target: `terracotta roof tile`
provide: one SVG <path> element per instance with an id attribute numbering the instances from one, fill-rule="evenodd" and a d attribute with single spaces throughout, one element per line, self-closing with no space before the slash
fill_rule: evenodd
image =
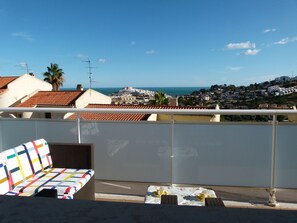
<path id="1" fill-rule="evenodd" d="M 128 114 L 123 113 L 119 114 L 113 113 L 81 113 L 80 116 L 81 119 L 89 120 L 93 120 L 110 121 L 108 120 L 117 121 L 136 121 L 147 120 L 151 114 Z M 120 105 L 98 104 L 90 104 L 85 108 L 98 108 L 119 109 L 180 109 L 184 110 L 189 109 L 193 110 L 194 109 L 207 109 L 204 107 L 190 107 L 168 106 L 146 105 Z M 76 119 L 76 114 L 72 115 L 67 119 Z"/>
<path id="2" fill-rule="evenodd" d="M 76 99 L 84 93 L 86 91 L 39 91 L 34 95 L 24 102 L 17 106 L 18 107 L 34 107 L 39 105 L 40 106 L 70 106 L 74 104 Z"/>
<path id="3" fill-rule="evenodd" d="M 192 106 L 173 106 L 155 105 L 123 105 L 105 104 L 90 104 L 86 107 L 89 108 L 101 108 L 120 109 L 162 109 L 187 110 L 207 109 L 208 109 L 207 107 L 203 107 L 199 106 L 200 107 Z"/>
<path id="4" fill-rule="evenodd" d="M 6 89 L 8 84 L 18 78 L 18 76 L 8 76 L 6 77 L 0 77 L 0 89 Z"/>

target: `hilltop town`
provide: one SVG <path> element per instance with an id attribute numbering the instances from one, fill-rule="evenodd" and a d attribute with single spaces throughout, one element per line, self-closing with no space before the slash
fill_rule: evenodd
<path id="1" fill-rule="evenodd" d="M 186 106 L 201 106 L 213 108 L 217 105 L 219 105 L 221 109 L 289 109 L 297 105 L 297 77 L 281 76 L 271 81 L 267 81 L 260 83 L 255 83 L 248 86 L 222 85 L 213 85 L 209 88 L 197 90 L 193 92 L 189 95 L 185 95 L 175 98 L 169 95 L 166 95 L 170 100 L 171 105 Z M 126 87 L 118 92 L 111 95 L 112 100 L 112 104 L 121 104 L 125 105 L 129 104 L 138 105 L 148 105 L 154 98 L 155 92 L 131 87 Z"/>
<path id="2" fill-rule="evenodd" d="M 155 92 L 147 90 L 134 88 L 132 87 L 125 87 L 118 92 L 111 95 L 112 103 L 113 104 L 121 104 L 128 105 L 126 104 L 141 105 L 145 105 L 150 103 L 150 101 L 154 99 Z"/>
<path id="3" fill-rule="evenodd" d="M 229 109 L 288 109 L 291 107 L 296 105 L 297 99 L 297 77 L 280 76 L 271 81 L 267 81 L 257 84 L 257 83 L 246 86 L 241 86 L 237 87 L 234 85 L 213 85 L 208 89 L 202 89 L 198 91 L 194 91 L 191 95 L 186 95 L 179 98 L 179 105 L 184 106 L 207 106 L 212 107 L 216 104 L 220 104 L 220 108 Z"/>

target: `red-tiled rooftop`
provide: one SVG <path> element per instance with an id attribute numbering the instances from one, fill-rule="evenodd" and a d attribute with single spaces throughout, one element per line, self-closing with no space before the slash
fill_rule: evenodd
<path id="1" fill-rule="evenodd" d="M 0 89 L 6 89 L 8 84 L 18 78 L 18 76 L 7 76 L 5 77 L 0 77 Z"/>
<path id="2" fill-rule="evenodd" d="M 97 120 L 116 121 L 139 121 L 146 120 L 149 118 L 150 114 L 128 114 L 120 113 L 122 114 L 108 113 L 81 113 L 80 116 L 81 119 L 90 120 Z M 90 104 L 85 108 L 103 108 L 118 109 L 131 108 L 135 108 L 135 106 L 114 105 L 103 104 Z M 71 116 L 70 115 L 69 119 L 76 119 L 76 115 L 75 114 Z"/>
<path id="3" fill-rule="evenodd" d="M 138 121 L 147 120 L 151 114 L 131 114 L 123 113 L 119 114 L 111 113 L 81 113 L 80 116 L 81 119 L 89 120 L 93 120 L 120 121 Z M 207 108 L 201 107 L 187 107 L 171 106 L 149 105 L 120 105 L 100 104 L 90 104 L 85 108 L 95 108 L 116 109 L 184 109 L 182 110 L 189 109 L 205 109 Z M 71 116 L 70 115 L 69 119 L 76 119 L 76 114 L 75 114 Z"/>
<path id="4" fill-rule="evenodd" d="M 78 97 L 82 95 L 85 91 L 39 91 L 34 95 L 24 102 L 17 106 L 18 107 L 34 107 L 39 105 L 40 106 L 69 106 L 74 105 Z"/>
<path id="5" fill-rule="evenodd" d="M 174 106 L 156 105 L 123 105 L 105 104 L 90 104 L 86 107 L 89 108 L 99 108 L 118 109 L 161 109 L 186 110 L 208 109 L 207 107 L 203 107 L 199 106 L 200 107 L 192 106 Z"/>

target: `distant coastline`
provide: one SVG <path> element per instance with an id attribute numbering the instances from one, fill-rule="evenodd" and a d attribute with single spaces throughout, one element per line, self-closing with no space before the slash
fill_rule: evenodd
<path id="1" fill-rule="evenodd" d="M 204 88 L 205 89 L 209 89 L 209 87 L 135 87 L 135 88 L 152 91 L 156 91 L 154 92 L 160 91 L 165 93 L 171 96 L 175 96 L 190 95 L 192 92 L 197 91 Z M 117 87 L 119 88 L 95 88 L 97 87 L 93 88 L 93 89 L 101 93 L 106 95 L 110 95 L 113 93 L 115 93 L 122 89 L 123 88 Z M 62 90 L 75 90 L 75 88 L 62 88 Z"/>

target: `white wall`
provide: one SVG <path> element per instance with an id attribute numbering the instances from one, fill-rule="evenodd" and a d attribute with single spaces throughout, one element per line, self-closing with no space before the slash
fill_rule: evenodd
<path id="1" fill-rule="evenodd" d="M 43 112 L 33 112 L 35 113 L 29 112 L 24 112 L 23 114 L 23 118 L 40 118 L 44 119 L 45 117 L 45 113 Z M 51 119 L 64 119 L 64 117 L 66 113 L 58 113 L 50 112 L 51 114 Z"/>
<path id="2" fill-rule="evenodd" d="M 157 121 L 157 114 L 151 114 L 147 120 L 148 121 Z"/>
<path id="3" fill-rule="evenodd" d="M 220 122 L 220 114 L 215 114 L 210 121 L 213 122 Z M 218 103 L 215 108 L 216 110 L 220 110 Z"/>
<path id="4" fill-rule="evenodd" d="M 105 95 L 94 90 L 90 89 L 88 89 L 85 93 L 78 98 L 75 103 L 76 108 L 83 108 L 87 106 L 89 104 L 111 104 L 111 97 Z"/>
<path id="5" fill-rule="evenodd" d="M 52 89 L 52 85 L 35 77 L 28 74 L 25 74 L 8 84 L 7 89 L 7 90 L 0 95 L 0 107 L 8 107 L 15 104 L 23 98 L 32 93 L 38 91 L 42 90 L 47 91 L 51 91 Z"/>
<path id="6" fill-rule="evenodd" d="M 78 108 L 84 108 L 89 104 L 111 104 L 112 98 L 101 93 L 91 89 L 91 90 L 89 89 L 77 99 L 75 103 L 75 107 Z M 64 115 L 64 119 L 66 119 L 72 115 L 74 114 L 72 113 L 68 113 Z"/>

